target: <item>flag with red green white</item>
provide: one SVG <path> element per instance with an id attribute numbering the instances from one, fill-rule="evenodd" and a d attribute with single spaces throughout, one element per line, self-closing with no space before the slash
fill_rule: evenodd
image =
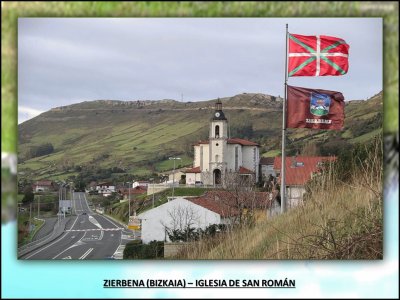
<path id="1" fill-rule="evenodd" d="M 348 71 L 348 59 L 350 46 L 342 39 L 335 37 L 322 35 L 312 36 L 307 36 L 295 34 L 289 34 L 289 49 L 288 58 L 289 56 L 288 73 L 288 77 L 297 76 L 338 76 L 346 74 Z"/>

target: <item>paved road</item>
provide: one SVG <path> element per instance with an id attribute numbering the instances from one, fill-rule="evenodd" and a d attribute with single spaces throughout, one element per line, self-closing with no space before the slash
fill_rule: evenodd
<path id="1" fill-rule="evenodd" d="M 73 206 L 77 215 L 70 218 L 73 218 L 68 222 L 63 234 L 58 238 L 50 243 L 22 256 L 21 259 L 104 259 L 113 255 L 117 250 L 119 246 L 124 244 L 128 241 L 131 232 L 127 231 L 119 224 L 102 215 L 93 212 L 89 207 L 87 202 L 85 193 L 73 193 Z"/>
<path id="2" fill-rule="evenodd" d="M 36 241 L 44 238 L 52 233 L 55 226 L 57 222 L 57 217 L 52 217 L 50 218 L 44 218 L 45 222 L 43 226 L 40 229 L 35 235 L 32 241 Z"/>

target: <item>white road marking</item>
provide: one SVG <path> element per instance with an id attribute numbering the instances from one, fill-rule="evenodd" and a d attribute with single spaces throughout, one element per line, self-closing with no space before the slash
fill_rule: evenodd
<path id="1" fill-rule="evenodd" d="M 92 252 L 94 248 L 91 248 L 83 254 L 79 259 L 84 259 Z"/>
<path id="2" fill-rule="evenodd" d="M 102 227 L 100 223 L 92 216 L 89 216 L 89 221 L 96 226 L 101 229 L 102 229 Z"/>
<path id="3" fill-rule="evenodd" d="M 61 259 L 72 259 L 72 257 L 70 256 L 68 256 L 63 258 Z"/>
<path id="4" fill-rule="evenodd" d="M 60 241 L 66 236 L 68 235 L 68 232 L 59 239 L 45 247 L 36 252 L 35 252 L 24 259 L 28 259 L 33 256 L 37 254 L 51 246 Z M 78 219 L 78 217 L 76 217 L 76 219 L 71 227 L 72 228 L 73 228 L 75 224 Z"/>
<path id="5" fill-rule="evenodd" d="M 70 229 L 65 231 L 72 232 L 81 232 L 98 231 L 118 231 L 124 229 L 122 228 L 103 228 L 99 229 Z"/>

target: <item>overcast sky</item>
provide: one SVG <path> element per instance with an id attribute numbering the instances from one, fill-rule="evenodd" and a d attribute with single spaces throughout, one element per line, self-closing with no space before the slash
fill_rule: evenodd
<path id="1" fill-rule="evenodd" d="M 108 99 L 117 100 L 152 100 L 171 99 L 189 101 L 197 101 L 232 96 L 242 93 L 263 93 L 283 97 L 285 50 L 285 24 L 289 23 L 289 32 L 304 35 L 328 35 L 342 38 L 350 45 L 349 70 L 345 76 L 303 77 L 289 77 L 289 85 L 340 91 L 347 100 L 368 98 L 382 90 L 382 18 L 376 18 L 19 18 L 18 31 L 18 123 L 22 122 L 52 108 L 90 100 Z"/>

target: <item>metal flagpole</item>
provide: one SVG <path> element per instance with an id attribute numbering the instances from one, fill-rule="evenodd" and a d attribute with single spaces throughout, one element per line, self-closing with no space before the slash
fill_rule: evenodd
<path id="1" fill-rule="evenodd" d="M 285 155 L 286 133 L 286 112 L 287 92 L 287 88 L 288 74 L 287 70 L 288 36 L 288 24 L 286 24 L 286 42 L 285 65 L 285 73 L 284 94 L 283 107 L 282 130 L 282 152 L 281 175 L 281 213 L 284 213 L 286 210 L 286 193 L 285 184 L 286 186 L 285 179 L 285 162 L 286 158 Z"/>

